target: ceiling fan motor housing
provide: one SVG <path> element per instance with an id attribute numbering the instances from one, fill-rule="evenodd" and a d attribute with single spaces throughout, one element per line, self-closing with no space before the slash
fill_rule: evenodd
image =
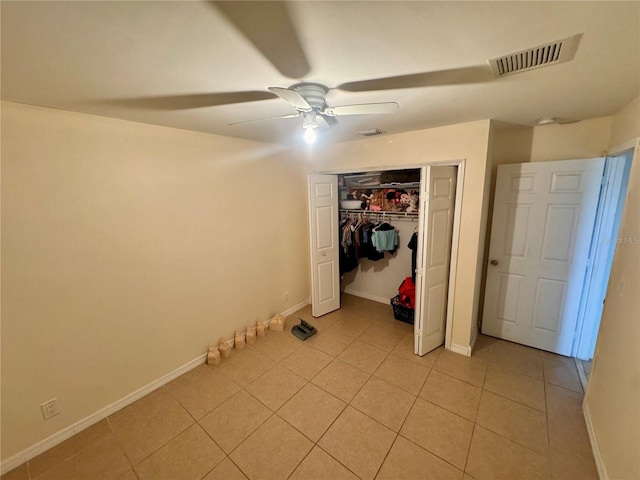
<path id="1" fill-rule="evenodd" d="M 318 111 L 322 110 L 325 105 L 325 97 L 329 90 L 326 86 L 317 83 L 303 82 L 305 83 L 300 83 L 290 86 L 289 89 L 294 91 L 301 95 L 314 110 Z"/>

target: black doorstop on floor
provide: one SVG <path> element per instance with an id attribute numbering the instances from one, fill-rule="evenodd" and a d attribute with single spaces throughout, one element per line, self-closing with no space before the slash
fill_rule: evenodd
<path id="1" fill-rule="evenodd" d="M 303 341 L 307 340 L 310 337 L 317 333 L 317 329 L 308 323 L 304 320 L 300 318 L 301 324 L 292 326 L 291 332 L 295 337 Z"/>

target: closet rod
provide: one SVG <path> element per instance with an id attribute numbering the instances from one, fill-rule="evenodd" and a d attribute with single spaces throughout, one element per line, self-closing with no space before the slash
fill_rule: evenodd
<path id="1" fill-rule="evenodd" d="M 418 218 L 419 212 L 403 212 L 381 211 L 377 211 L 357 209 L 342 209 L 342 208 L 338 210 L 340 213 L 351 214 L 358 214 L 371 215 L 382 216 L 383 219 L 387 216 L 391 216 L 401 218 L 405 217 L 408 218 Z"/>

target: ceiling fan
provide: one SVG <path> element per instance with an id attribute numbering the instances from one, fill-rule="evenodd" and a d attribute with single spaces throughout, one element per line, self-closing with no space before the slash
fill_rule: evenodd
<path id="1" fill-rule="evenodd" d="M 314 141 L 318 128 L 327 128 L 336 123 L 335 117 L 345 115 L 388 114 L 396 112 L 400 106 L 396 102 L 370 103 L 330 107 L 326 105 L 325 98 L 330 89 L 320 83 L 302 82 L 293 84 L 287 88 L 273 87 L 263 90 L 150 96 L 125 99 L 111 99 L 106 102 L 146 109 L 177 110 L 225 105 L 280 98 L 295 108 L 295 113 L 235 122 L 229 125 L 234 125 L 263 120 L 302 117 L 305 137 L 309 142 Z M 297 3 L 288 1 L 212 1 L 206 3 L 231 24 L 285 77 L 293 79 L 302 79 L 310 72 L 311 68 L 289 13 L 289 5 Z M 332 88 L 350 92 L 360 92 L 486 82 L 493 78 L 488 64 L 343 83 Z"/>
<path id="2" fill-rule="evenodd" d="M 302 116 L 305 142 L 312 143 L 317 139 L 317 132 L 318 127 L 327 128 L 335 122 L 334 117 L 344 115 L 388 114 L 396 112 L 400 106 L 395 102 L 373 103 L 349 105 L 330 107 L 326 105 L 325 97 L 329 90 L 326 86 L 318 83 L 303 82 L 292 85 L 288 88 L 274 87 L 269 87 L 268 90 L 282 99 L 296 109 L 296 113 L 242 121 L 230 123 L 233 125 L 264 120 L 282 118 L 294 118 Z"/>

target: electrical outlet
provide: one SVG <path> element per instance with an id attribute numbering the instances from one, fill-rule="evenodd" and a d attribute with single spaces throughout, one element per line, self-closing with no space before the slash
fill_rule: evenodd
<path id="1" fill-rule="evenodd" d="M 283 297 L 285 302 L 289 300 L 289 293 L 288 291 L 284 291 L 284 293 Z"/>
<path id="2" fill-rule="evenodd" d="M 57 397 L 47 401 L 41 404 L 41 409 L 44 420 L 51 418 L 59 413 L 57 402 Z"/>

